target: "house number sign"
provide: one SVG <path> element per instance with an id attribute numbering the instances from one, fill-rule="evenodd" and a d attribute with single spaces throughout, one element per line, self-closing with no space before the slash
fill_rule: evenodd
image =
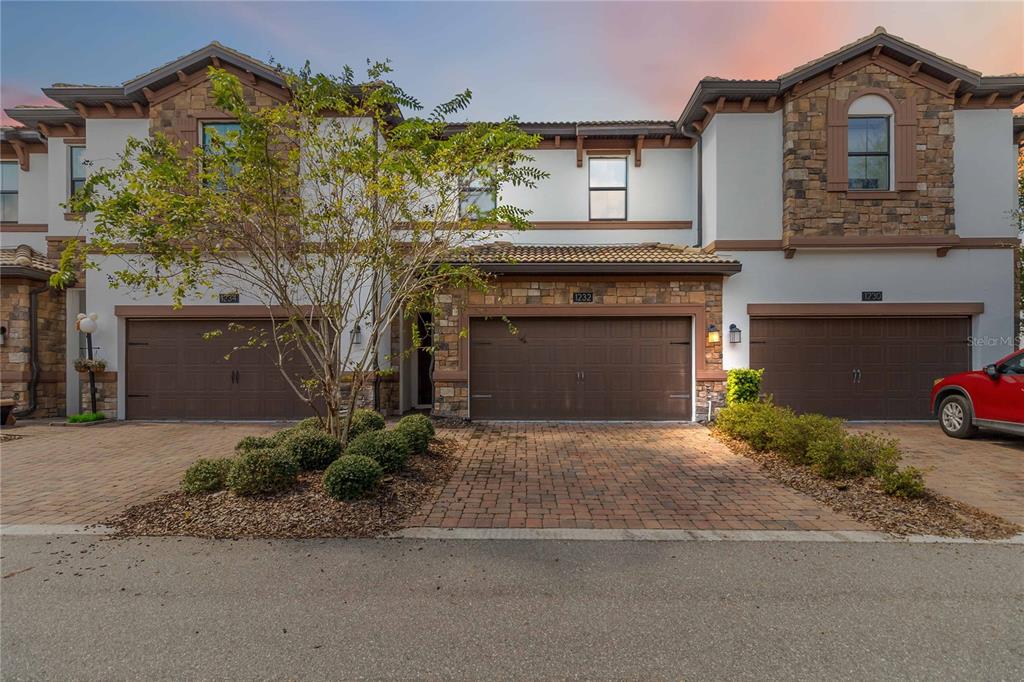
<path id="1" fill-rule="evenodd" d="M 224 304 L 235 304 L 239 303 L 239 293 L 220 293 L 219 296 L 219 303 Z"/>
<path id="2" fill-rule="evenodd" d="M 862 301 L 867 302 L 878 302 L 883 300 L 883 291 L 862 291 Z"/>
<path id="3" fill-rule="evenodd" d="M 572 303 L 594 303 L 594 296 L 593 292 L 573 292 L 572 297 Z"/>

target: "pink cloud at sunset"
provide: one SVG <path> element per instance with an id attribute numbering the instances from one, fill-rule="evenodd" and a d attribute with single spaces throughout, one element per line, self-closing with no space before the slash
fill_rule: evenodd
<path id="1" fill-rule="evenodd" d="M 0 88 L 0 108 L 5 109 L 19 105 L 32 106 L 61 106 L 47 97 L 38 89 L 27 88 L 17 85 L 4 82 Z M 21 124 L 14 121 L 0 110 L 0 125 L 7 126 L 20 126 Z"/>

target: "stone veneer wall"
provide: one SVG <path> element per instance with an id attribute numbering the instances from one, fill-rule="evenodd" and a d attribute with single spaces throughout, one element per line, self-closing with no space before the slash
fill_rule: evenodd
<path id="1" fill-rule="evenodd" d="M 893 73 L 880 65 L 870 64 L 838 80 L 787 101 L 784 107 L 784 151 L 783 162 L 785 234 L 808 237 L 857 235 L 864 236 L 915 236 L 952 234 L 954 230 L 953 179 L 954 100 Z M 827 113 L 829 99 L 846 100 L 865 88 L 885 89 L 899 102 L 912 95 L 916 98 L 917 112 L 916 152 L 917 190 L 898 192 L 898 197 L 890 199 L 850 199 L 846 192 L 827 191 Z"/>
<path id="2" fill-rule="evenodd" d="M 95 374 L 97 393 L 97 411 L 104 413 L 108 419 L 117 419 L 118 373 L 114 371 L 104 371 Z M 87 412 L 91 410 L 89 381 L 87 373 L 80 373 L 80 403 L 82 412 Z"/>
<path id="3" fill-rule="evenodd" d="M 583 291 L 594 292 L 594 303 L 585 305 L 590 307 L 594 316 L 601 316 L 601 305 L 627 305 L 666 304 L 703 306 L 705 315 L 704 325 L 713 324 L 722 329 L 722 278 L 702 279 L 694 277 L 662 278 L 626 277 L 620 280 L 560 278 L 556 280 L 534 279 L 499 279 L 493 288 L 485 292 L 475 290 L 451 292 L 438 297 L 439 312 L 434 319 L 436 341 L 433 415 L 441 417 L 468 418 L 469 412 L 468 358 L 462 355 L 468 352 L 466 306 L 494 305 L 498 315 L 499 305 L 566 305 L 571 303 L 573 292 Z M 708 396 L 713 397 L 717 404 L 724 402 L 724 381 L 697 379 L 696 408 L 698 419 L 706 419 Z M 706 370 L 722 370 L 722 341 L 716 344 L 705 344 L 704 359 Z M 703 334 L 705 329 L 695 328 L 695 334 Z M 692 370 L 696 376 L 700 371 L 695 366 Z M 464 374 L 465 378 L 447 378 Z"/>
<path id="4" fill-rule="evenodd" d="M 7 328 L 7 337 L 0 349 L 0 397 L 14 399 L 19 410 L 29 403 L 29 385 L 31 373 L 30 291 L 45 284 L 41 281 L 22 278 L 4 278 L 0 283 L 0 323 Z M 37 407 L 29 418 L 63 416 L 66 411 L 66 376 L 65 371 L 66 345 L 65 328 L 66 310 L 64 293 L 50 289 L 37 295 L 37 321 L 38 339 L 37 352 L 40 365 L 36 391 Z"/>
<path id="5" fill-rule="evenodd" d="M 199 122 L 203 120 L 213 120 L 226 117 L 216 108 L 209 79 L 202 81 L 191 87 L 149 107 L 150 133 L 162 132 L 169 138 L 183 142 L 187 145 L 199 144 Z M 251 108 L 256 109 L 274 105 L 278 100 L 242 81 L 242 88 L 245 101 Z"/>

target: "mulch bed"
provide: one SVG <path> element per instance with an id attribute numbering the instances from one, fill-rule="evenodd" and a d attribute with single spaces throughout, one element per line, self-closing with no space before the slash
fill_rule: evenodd
<path id="1" fill-rule="evenodd" d="M 808 467 L 792 464 L 776 454 L 755 451 L 742 441 L 729 437 L 717 430 L 713 430 L 714 435 L 736 452 L 756 461 L 768 477 L 809 496 L 829 507 L 873 528 L 899 536 L 912 535 L 928 535 L 982 539 L 999 539 L 1011 537 L 1024 529 L 999 517 L 929 490 L 923 498 L 910 499 L 886 494 L 874 478 L 830 480 L 821 478 Z"/>
<path id="2" fill-rule="evenodd" d="M 188 536 L 210 538 L 274 538 L 377 537 L 401 528 L 405 519 L 417 511 L 428 498 L 435 495 L 456 469 L 461 442 L 454 437 L 433 440 L 429 454 L 411 456 L 404 470 L 387 478 L 374 497 L 351 502 L 336 501 L 325 493 L 322 483 L 322 472 L 304 472 L 293 490 L 272 496 L 240 497 L 227 491 L 201 495 L 187 495 L 179 491 L 165 495 L 151 502 L 133 506 L 105 523 L 113 528 L 115 537 L 150 536 Z"/>

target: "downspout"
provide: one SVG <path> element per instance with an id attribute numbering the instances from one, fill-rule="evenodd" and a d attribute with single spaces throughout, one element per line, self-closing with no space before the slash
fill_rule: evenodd
<path id="1" fill-rule="evenodd" d="M 29 295 L 30 350 L 30 376 L 28 388 L 29 400 L 26 406 L 13 411 L 14 416 L 19 418 L 31 415 L 37 409 L 37 393 L 40 370 L 38 354 L 38 295 L 51 289 L 48 283 L 40 287 L 30 290 Z"/>

